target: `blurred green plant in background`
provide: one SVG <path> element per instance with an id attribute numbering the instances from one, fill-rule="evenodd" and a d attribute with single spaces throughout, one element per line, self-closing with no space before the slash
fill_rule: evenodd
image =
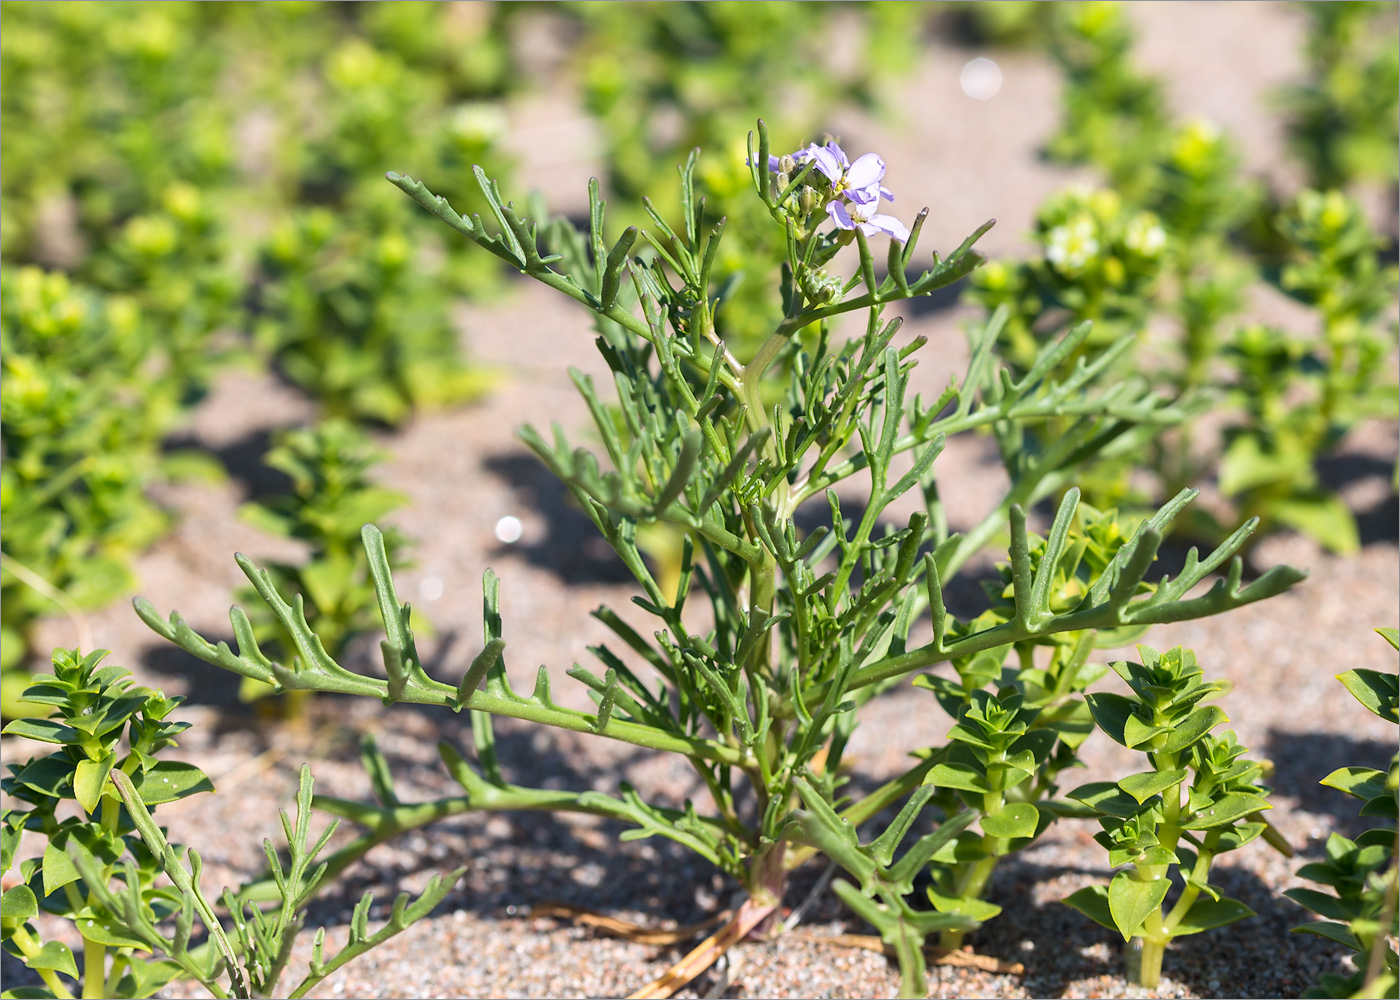
<path id="1" fill-rule="evenodd" d="M 1022 262 L 998 261 L 973 276 L 969 296 L 989 312 L 1004 304 L 1012 310 L 1003 334 L 1012 358 L 1029 359 L 1041 343 L 1083 320 L 1094 320 L 1097 342 L 1144 335 L 1152 322 L 1169 331 L 1157 362 L 1136 366 L 1188 408 L 1223 412 L 1225 425 L 1202 432 L 1192 422 L 1139 447 L 1108 452 L 1083 485 L 1095 503 L 1146 508 L 1183 488 L 1215 478 L 1230 513 L 1194 509 L 1180 524 L 1187 534 L 1218 540 L 1238 517 L 1259 516 L 1266 528 L 1291 527 L 1338 553 L 1353 553 L 1361 544 L 1354 514 L 1319 478 L 1317 464 L 1363 421 L 1397 416 L 1394 370 L 1396 268 L 1383 262 L 1384 244 L 1353 197 L 1338 189 L 1281 195 L 1242 171 L 1239 153 L 1217 125 L 1207 121 L 1172 122 L 1161 84 L 1133 68 L 1131 26 L 1122 5 L 1096 2 L 1056 5 L 1041 17 L 1051 54 L 1066 72 L 1062 123 L 1045 150 L 1053 160 L 1097 166 L 1106 186 L 1100 190 L 1074 189 L 1054 195 L 1041 207 L 1033 235 L 1039 254 Z M 1286 92 L 1298 138 L 1306 112 L 1327 123 L 1327 142 L 1336 148 L 1394 148 L 1394 86 L 1367 102 L 1354 93 L 1359 80 L 1383 77 L 1395 46 L 1382 52 L 1370 42 L 1395 11 L 1387 5 L 1335 5 L 1333 13 L 1316 14 L 1308 45 L 1310 80 Z M 1298 333 L 1242 323 L 1252 287 L 1263 281 L 1318 312 L 1317 329 Z M 1304 156 L 1315 180 L 1334 184 L 1362 178 L 1390 180 L 1383 157 L 1347 153 L 1355 170 L 1326 169 Z M 1296 143 L 1335 161 L 1317 137 Z M 1039 435 L 1049 443 L 1057 432 L 1051 423 Z M 1389 101 L 1389 125 L 1379 122 Z"/>
<path id="2" fill-rule="evenodd" d="M 0 249 L 7 263 L 49 267 L 6 272 L 4 314 L 4 662 L 7 669 L 30 655 L 26 636 L 36 615 L 100 606 L 133 588 L 132 557 L 170 528 L 171 519 L 145 492 L 174 462 L 160 448 L 223 365 L 260 358 L 315 398 L 324 414 L 398 425 L 419 411 L 472 399 L 490 386 L 490 373 L 464 360 L 450 310 L 458 296 L 489 291 L 500 269 L 462 254 L 376 179 L 388 167 L 411 163 L 474 197 L 473 164 L 504 172 L 510 166 L 497 147 L 506 125 L 499 99 L 514 83 L 505 33 L 511 9 L 503 5 L 369 4 L 344 9 L 330 4 L 0 4 L 0 121 L 6 152 L 0 171 Z"/>
<path id="3" fill-rule="evenodd" d="M 1284 90 L 1279 100 L 1288 119 L 1294 155 L 1308 167 L 1311 185 L 1322 188 L 1342 186 L 1360 178 L 1395 183 L 1400 177 L 1400 51 L 1395 42 L 1394 6 L 1345 0 L 1331 3 L 1297 5 L 1310 21 L 1304 52 L 1309 66 L 1309 78 Z"/>
<path id="4" fill-rule="evenodd" d="M 133 588 L 130 557 L 166 530 L 170 517 L 145 494 L 149 484 L 174 474 L 218 475 L 222 470 L 204 456 L 187 453 L 161 454 L 161 441 L 178 420 L 184 383 L 176 361 L 147 315 L 131 297 L 103 294 L 57 273 L 28 267 L 0 271 L 0 345 L 4 375 L 0 383 L 0 435 L 5 461 L 0 467 L 0 585 L 4 667 L 11 667 L 27 656 L 31 626 L 39 615 L 62 612 L 80 620 L 82 610 L 110 602 Z M 10 716 L 18 691 L 7 675 L 4 709 Z"/>

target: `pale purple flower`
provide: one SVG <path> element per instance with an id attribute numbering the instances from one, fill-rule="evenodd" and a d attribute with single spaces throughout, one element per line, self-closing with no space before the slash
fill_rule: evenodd
<path id="1" fill-rule="evenodd" d="M 805 149 L 793 154 L 793 159 L 800 163 L 814 161 L 817 168 L 830 182 L 834 194 L 861 205 L 877 202 L 882 197 L 893 202 L 895 197 L 882 183 L 886 170 L 885 161 L 875 153 L 865 153 L 852 162 L 834 140 L 823 147 L 812 143 Z"/>
<path id="2" fill-rule="evenodd" d="M 876 212 L 878 198 L 867 203 L 853 202 L 846 204 L 838 200 L 833 200 L 826 205 L 828 213 L 838 228 L 845 230 L 855 230 L 857 226 L 865 236 L 872 236 L 879 232 L 885 233 L 901 243 L 907 242 L 910 235 L 909 229 L 893 216 Z"/>
<path id="3" fill-rule="evenodd" d="M 882 231 L 900 242 L 907 242 L 911 232 L 895 217 L 877 212 L 881 198 L 894 202 L 894 195 L 882 184 L 886 171 L 885 161 L 875 153 L 866 153 L 852 161 L 834 140 L 822 146 L 813 143 L 791 154 L 791 160 L 798 164 L 811 163 L 829 182 L 833 198 L 826 206 L 829 215 L 838 228 L 849 231 L 858 228 L 868 237 Z M 770 170 L 778 171 L 780 157 L 769 155 Z"/>

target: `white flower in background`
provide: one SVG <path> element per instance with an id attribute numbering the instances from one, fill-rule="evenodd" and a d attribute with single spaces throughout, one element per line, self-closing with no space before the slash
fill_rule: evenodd
<path id="1" fill-rule="evenodd" d="M 1134 217 L 1128 225 L 1124 238 L 1124 244 L 1135 253 L 1143 257 L 1156 257 L 1163 251 L 1166 245 L 1166 233 L 1155 215 L 1145 212 Z"/>
<path id="2" fill-rule="evenodd" d="M 1046 257 L 1058 272 L 1070 277 L 1083 270 L 1089 262 L 1093 260 L 1099 252 L 1098 228 L 1093 218 L 1087 214 L 1081 214 L 1051 229 L 1047 237 Z"/>

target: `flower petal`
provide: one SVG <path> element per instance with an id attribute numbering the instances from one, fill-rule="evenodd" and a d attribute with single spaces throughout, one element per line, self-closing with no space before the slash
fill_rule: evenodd
<path id="1" fill-rule="evenodd" d="M 857 224 L 852 218 L 845 204 L 839 200 L 833 200 L 826 205 L 829 215 L 838 228 L 846 230 L 853 230 Z"/>
<path id="2" fill-rule="evenodd" d="M 816 163 L 817 167 L 828 179 L 834 185 L 840 181 L 844 172 L 843 166 L 835 155 L 827 148 L 818 147 L 814 145 L 810 146 L 808 151 Z"/>
<path id="3" fill-rule="evenodd" d="M 881 185 L 879 189 L 880 196 L 893 203 L 895 199 L 894 195 L 888 189 Z"/>
<path id="4" fill-rule="evenodd" d="M 834 140 L 828 142 L 825 148 L 833 155 L 840 164 L 843 170 L 849 168 L 850 162 L 847 156 L 838 144 Z"/>
<path id="5" fill-rule="evenodd" d="M 881 196 L 881 188 L 877 184 L 863 188 L 855 188 L 844 191 L 843 194 L 854 204 L 864 206 L 877 204 Z"/>
<path id="6" fill-rule="evenodd" d="M 910 235 L 909 229 L 895 217 L 885 214 L 875 214 L 869 218 L 862 228 L 866 235 L 874 235 L 873 230 L 877 230 L 885 233 L 902 243 L 907 242 Z M 866 230 L 865 225 L 872 228 Z"/>
<path id="7" fill-rule="evenodd" d="M 862 189 L 877 185 L 884 177 L 886 170 L 885 162 L 876 153 L 866 153 L 855 160 L 849 167 L 845 175 L 848 186 L 854 189 Z"/>

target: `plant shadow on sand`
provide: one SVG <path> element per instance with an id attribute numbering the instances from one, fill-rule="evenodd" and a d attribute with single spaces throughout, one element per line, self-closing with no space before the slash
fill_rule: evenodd
<path id="1" fill-rule="evenodd" d="M 1330 815 L 1335 818 L 1338 831 L 1349 838 L 1378 824 L 1376 820 L 1359 817 L 1360 801 L 1336 789 L 1321 785 L 1318 781 L 1340 768 L 1356 765 L 1385 770 L 1396 746 L 1373 740 L 1361 740 L 1335 733 L 1299 733 L 1271 730 L 1267 742 L 1267 757 L 1275 763 L 1276 771 L 1269 781 L 1277 795 L 1291 797 L 1297 800 L 1299 808 L 1310 813 Z M 1321 851 L 1321 841 L 1314 846 Z"/>
<path id="2" fill-rule="evenodd" d="M 519 502 L 538 514 L 546 526 L 546 536 L 536 541 L 511 545 L 510 551 L 533 565 L 551 571 L 563 582 L 572 584 L 632 582 L 632 576 L 570 494 L 567 487 L 533 454 L 516 451 L 487 456 L 482 463 L 483 468 L 510 486 Z"/>
<path id="3" fill-rule="evenodd" d="M 505 920 L 526 917 L 533 906 L 554 901 L 634 918 L 649 924 L 672 918 L 682 924 L 699 922 L 727 905 L 738 884 L 690 851 L 662 838 L 620 843 L 626 824 L 584 815 L 544 812 L 506 811 L 461 814 L 406 833 L 372 850 L 310 908 L 309 923 L 333 925 L 346 922 L 357 898 L 371 888 L 387 908 L 395 887 L 410 877 L 416 887 L 426 872 L 468 867 L 463 880 L 442 904 L 444 911 L 465 910 L 485 919 Z M 641 785 L 647 775 L 631 773 L 655 758 L 649 751 L 622 748 L 608 759 L 585 753 L 572 734 L 554 732 L 514 720 L 498 719 L 495 724 L 496 747 L 505 780 L 522 786 L 616 794 L 619 781 L 633 775 Z M 406 803 L 464 793 L 437 762 L 396 751 L 396 742 L 386 738 L 379 742 Z M 469 720 L 399 707 L 394 711 L 414 713 L 475 765 Z M 649 801 L 672 805 L 660 799 L 682 797 L 647 795 Z"/>

